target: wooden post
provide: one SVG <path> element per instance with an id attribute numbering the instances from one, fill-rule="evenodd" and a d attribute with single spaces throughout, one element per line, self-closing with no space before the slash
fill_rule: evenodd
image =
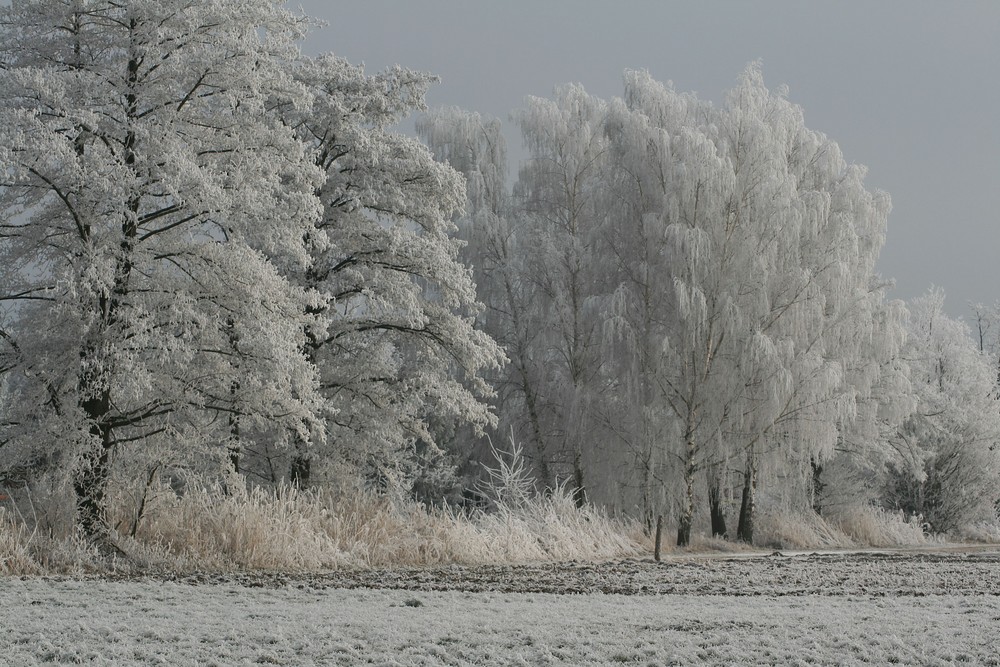
<path id="1" fill-rule="evenodd" d="M 654 559 L 656 562 L 660 562 L 661 556 L 662 522 L 663 524 L 662 515 L 657 515 L 654 552 Z"/>

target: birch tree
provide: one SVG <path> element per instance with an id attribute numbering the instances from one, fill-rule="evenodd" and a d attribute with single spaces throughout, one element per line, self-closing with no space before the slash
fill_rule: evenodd
<path id="1" fill-rule="evenodd" d="M 576 86 L 558 87 L 552 100 L 529 99 L 526 109 L 516 114 L 530 158 L 521 170 L 505 215 L 492 211 L 493 228 L 500 230 L 507 279 L 530 296 L 523 303 L 541 304 L 534 327 L 513 326 L 537 376 L 537 394 L 552 411 L 534 410 L 531 417 L 556 451 L 560 440 L 570 453 L 574 477 L 600 460 L 603 501 L 619 507 L 636 505 L 647 524 L 666 507 L 677 512 L 679 544 L 689 543 L 702 478 L 706 480 L 713 533 L 727 532 L 722 495 L 736 477 L 742 490 L 738 536 L 751 542 L 760 470 L 788 478 L 817 471 L 835 455 L 876 468 L 895 456 L 887 437 L 911 407 L 905 364 L 898 358 L 904 338 L 902 305 L 885 301 L 886 284 L 874 271 L 890 207 L 887 194 L 865 188 L 865 168 L 847 164 L 835 142 L 805 126 L 802 110 L 765 86 L 758 63 L 748 66 L 720 109 L 655 81 L 646 72 L 626 72 L 623 98 L 604 104 Z M 473 191 L 500 192 L 496 163 L 481 167 L 489 140 L 473 116 L 441 115 L 435 121 L 432 144 L 454 164 L 461 164 Z M 800 503 L 810 492 L 804 480 L 778 494 Z M 498 264 L 481 253 L 470 260 L 477 265 Z M 727 472 L 734 463 L 742 469 L 735 477 Z M 549 431 L 539 413 L 552 418 Z M 514 311 L 497 308 L 500 319 Z"/>
<path id="2" fill-rule="evenodd" d="M 529 97 L 525 108 L 513 114 L 530 156 L 522 166 L 513 192 L 527 224 L 533 230 L 528 279 L 533 282 L 537 293 L 549 315 L 540 332 L 542 348 L 536 362 L 546 369 L 545 386 L 554 410 L 553 437 L 557 449 L 568 456 L 577 503 L 586 502 L 588 455 L 594 452 L 599 442 L 595 435 L 592 408 L 600 380 L 600 307 L 607 292 L 605 263 L 601 235 L 604 221 L 598 208 L 606 159 L 606 142 L 603 129 L 607 105 L 577 85 L 557 86 L 553 100 Z"/>
<path id="3" fill-rule="evenodd" d="M 692 96 L 681 95 L 661 85 L 644 72 L 626 72 L 624 98 L 612 101 L 605 129 L 609 144 L 609 186 L 603 206 L 618 213 L 608 236 L 608 247 L 613 257 L 615 285 L 603 315 L 603 351 L 611 363 L 604 369 L 611 390 L 605 416 L 614 440 L 629 459 L 625 481 L 637 470 L 638 502 L 645 524 L 650 527 L 667 502 L 678 453 L 670 444 L 677 439 L 676 417 L 665 401 L 666 384 L 657 380 L 670 368 L 663 346 L 676 313 L 672 299 L 674 288 L 671 270 L 672 259 L 663 226 L 665 205 L 675 191 L 674 171 L 679 168 L 672 135 L 702 111 L 702 104 Z"/>
<path id="4" fill-rule="evenodd" d="M 757 228 L 759 262 L 752 270 L 761 278 L 756 303 L 745 310 L 754 330 L 749 358 L 757 368 L 748 376 L 742 409 L 735 414 L 731 428 L 746 459 L 738 536 L 752 542 L 755 493 L 760 463 L 765 456 L 782 471 L 830 459 L 845 440 L 863 441 L 865 450 L 877 449 L 884 425 L 895 424 L 905 413 L 907 386 L 895 361 L 904 337 L 900 305 L 884 302 L 885 283 L 875 272 L 875 263 L 884 240 L 890 199 L 883 192 L 869 192 L 863 185 L 864 168 L 846 165 L 835 142 L 805 126 L 801 109 L 788 101 L 784 91 L 770 92 L 764 84 L 759 65 L 751 63 L 727 98 L 722 131 L 737 178 L 737 195 L 733 207 L 739 217 Z M 746 354 L 740 368 L 751 368 Z M 885 395 L 873 394 L 876 384 Z"/>

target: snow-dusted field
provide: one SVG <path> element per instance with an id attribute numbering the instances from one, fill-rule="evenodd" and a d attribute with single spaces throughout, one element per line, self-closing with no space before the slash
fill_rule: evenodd
<path id="1" fill-rule="evenodd" d="M 177 581 L 140 580 L 0 579 L 0 664 L 16 666 L 41 664 L 288 665 L 638 664 L 643 665 L 821 664 L 1000 665 L 1000 572 L 995 558 L 881 558 L 832 556 L 648 563 L 628 562 L 607 565 L 527 568 L 528 574 L 548 570 L 555 580 L 568 584 L 577 575 L 579 594 L 513 593 L 478 590 L 420 590 L 444 573 L 459 582 L 463 572 L 484 582 L 483 570 L 407 571 L 385 583 L 410 589 L 346 589 L 329 586 L 335 581 L 312 577 L 277 577 L 210 582 L 211 578 L 193 577 Z M 657 573 L 667 580 L 679 574 L 689 581 L 732 578 L 733 595 L 654 592 Z M 813 569 L 845 584 L 819 592 L 779 587 L 770 572 L 787 571 L 791 579 Z M 641 572 L 647 585 L 638 596 L 593 592 L 629 571 Z M 908 571 L 927 593 L 900 587 L 860 592 L 868 583 L 857 572 L 892 585 Z M 502 577 L 518 578 L 516 567 Z M 974 573 L 967 581 L 956 572 Z"/>

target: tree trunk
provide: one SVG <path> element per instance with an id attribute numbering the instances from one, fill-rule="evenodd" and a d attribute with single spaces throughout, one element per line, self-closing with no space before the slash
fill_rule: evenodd
<path id="1" fill-rule="evenodd" d="M 812 501 L 812 508 L 818 515 L 822 515 L 822 494 L 825 484 L 822 480 L 821 476 L 824 468 L 815 458 L 811 457 L 810 462 L 812 473 L 811 493 Z"/>
<path id="2" fill-rule="evenodd" d="M 112 428 L 107 419 L 111 408 L 110 390 L 105 388 L 79 403 L 91 424 L 89 431 L 94 442 L 84 454 L 74 474 L 73 486 L 76 499 L 77 519 L 84 536 L 90 541 L 99 542 L 108 539 L 109 528 L 104 500 L 110 475 L 110 455 L 112 447 Z M 89 374 L 85 374 L 81 381 L 81 392 L 86 396 L 90 391 L 89 383 L 93 380 Z"/>
<path id="3" fill-rule="evenodd" d="M 658 508 L 653 497 L 653 476 L 651 454 L 647 448 L 641 459 L 643 479 L 642 488 L 642 515 L 645 528 L 648 534 L 652 531 Z"/>
<path id="4" fill-rule="evenodd" d="M 663 518 L 661 514 L 656 517 L 655 537 L 654 544 L 654 559 L 657 563 L 661 561 L 662 531 Z"/>
<path id="5" fill-rule="evenodd" d="M 540 481 L 545 492 L 551 491 L 554 487 L 554 483 L 548 463 L 545 443 L 542 433 L 540 419 L 537 408 L 535 393 L 528 378 L 526 368 L 523 360 L 519 360 L 522 379 L 522 389 L 524 393 L 535 446 L 536 462 Z"/>
<path id="6" fill-rule="evenodd" d="M 311 459 L 303 453 L 297 452 L 293 457 L 291 462 L 289 475 L 292 486 L 301 489 L 308 488 L 310 482 L 311 468 Z"/>
<path id="7" fill-rule="evenodd" d="M 723 505 L 722 490 L 722 480 L 717 466 L 713 466 L 708 472 L 709 500 L 712 534 L 715 537 L 720 537 L 725 538 L 728 533 Z"/>
<path id="8" fill-rule="evenodd" d="M 577 449 L 574 456 L 573 466 L 574 494 L 575 503 L 578 508 L 583 508 L 587 502 L 587 495 L 582 464 L 582 459 L 581 452 Z"/>
<path id="9" fill-rule="evenodd" d="M 752 544 L 754 536 L 755 502 L 755 495 L 757 479 L 757 464 L 756 455 L 750 451 L 747 456 L 746 470 L 744 476 L 744 483 L 737 535 L 738 539 L 748 544 Z"/>
<path id="10" fill-rule="evenodd" d="M 74 475 L 73 486 L 76 497 L 77 516 L 80 528 L 87 539 L 93 541 L 106 537 L 110 532 L 104 503 L 106 490 L 110 474 L 110 448 L 102 442 L 98 447 L 86 453 Z"/>
<path id="11" fill-rule="evenodd" d="M 73 485 L 76 498 L 78 523 L 84 535 L 103 549 L 122 553 L 110 541 L 105 499 L 110 473 L 110 456 L 114 445 L 112 419 L 113 403 L 108 379 L 109 369 L 102 368 L 97 343 L 83 347 L 81 354 L 81 372 L 79 378 L 80 406 L 90 422 L 89 431 L 95 442 L 84 454 L 74 475 Z M 96 306 L 104 333 L 110 330 L 118 323 L 118 311 L 128 296 L 130 275 L 133 268 L 133 253 L 138 230 L 137 223 L 140 200 L 139 195 L 133 195 L 125 203 L 127 214 L 122 216 L 121 229 L 120 254 L 116 262 L 113 285 L 109 291 L 98 294 Z M 131 124 L 137 115 L 137 95 L 135 91 L 138 80 L 139 60 L 133 55 L 127 63 L 126 82 L 128 90 L 125 101 L 129 127 L 123 144 L 124 164 L 133 173 L 136 162 L 135 147 L 137 136 Z M 84 243 L 90 244 L 90 227 L 84 226 Z M 82 143 L 76 150 L 82 158 L 85 152 Z M 137 25 L 133 19 L 130 29 L 134 31 Z"/>
<path id="12" fill-rule="evenodd" d="M 692 437 L 686 437 L 686 455 L 684 471 L 685 493 L 677 536 L 677 546 L 689 546 L 695 505 L 694 500 L 695 468 L 695 455 L 696 447 Z"/>
<path id="13" fill-rule="evenodd" d="M 239 446 L 235 444 L 231 444 L 228 448 L 228 455 L 232 471 L 238 475 L 240 472 L 240 460 L 241 450 Z"/>

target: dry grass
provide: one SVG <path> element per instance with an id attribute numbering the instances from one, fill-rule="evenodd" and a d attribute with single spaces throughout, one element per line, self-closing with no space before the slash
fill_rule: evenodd
<path id="1" fill-rule="evenodd" d="M 781 549 L 832 548 L 846 548 L 856 546 L 855 542 L 834 524 L 826 521 L 814 512 L 799 512 L 787 509 L 767 508 L 760 511 L 757 522 L 756 533 L 756 542 L 762 546 Z"/>
<path id="2" fill-rule="evenodd" d="M 906 519 L 901 512 L 890 512 L 867 504 L 841 508 L 836 514 L 825 518 L 811 512 L 796 512 L 791 510 L 771 509 L 762 511 L 758 524 L 758 540 L 761 545 L 778 548 L 836 548 L 917 546 L 925 544 L 931 539 L 924 531 L 923 524 L 917 519 Z"/>
<path id="3" fill-rule="evenodd" d="M 491 488 L 492 509 L 467 513 L 450 508 L 428 509 L 415 504 L 359 492 L 344 496 L 325 490 L 302 491 L 292 488 L 240 490 L 229 494 L 218 487 L 194 489 L 179 497 L 166 485 L 147 488 L 144 513 L 137 519 L 135 494 L 120 490 L 110 498 L 118 545 L 128 556 L 108 559 L 74 535 L 70 527 L 69 493 L 55 485 L 44 488 L 46 493 L 16 504 L 9 497 L 0 506 L 0 575 L 121 571 L 165 571 L 176 572 L 248 570 L 303 571 L 352 568 L 610 559 L 651 555 L 652 543 L 636 522 L 615 519 L 590 506 L 578 507 L 564 488 L 545 496 L 534 495 L 510 479 Z M 929 539 L 918 520 L 905 521 L 902 515 L 866 506 L 844 509 L 825 519 L 815 514 L 761 506 L 757 521 L 757 545 L 771 548 L 837 548 L 925 545 Z M 747 545 L 696 535 L 688 552 L 725 552 L 749 549 Z M 1000 542 L 1000 529 L 991 525 L 973 527 L 959 538 Z M 665 538 L 664 552 L 677 551 Z"/>
<path id="4" fill-rule="evenodd" d="M 30 532 L 22 522 L 18 521 L 5 509 L 0 508 L 0 574 L 41 574 L 42 568 L 32 553 L 31 545 L 35 542 L 35 535 Z"/>
<path id="5" fill-rule="evenodd" d="M 287 487 L 274 490 L 257 489 L 226 494 L 219 488 L 190 491 L 180 498 L 166 488 L 153 493 L 133 536 L 116 535 L 115 542 L 128 556 L 122 559 L 101 559 L 96 552 L 71 535 L 28 529 L 29 521 L 0 512 L 0 574 L 75 573 L 103 569 L 120 570 L 219 571 L 236 569 L 297 571 L 453 563 L 466 564 L 581 559 L 605 559 L 638 555 L 648 550 L 640 529 L 631 522 L 613 520 L 591 507 L 578 508 L 565 492 L 533 499 L 516 507 L 501 505 L 491 512 L 476 511 L 470 515 L 450 509 L 427 509 L 412 503 L 394 503 L 385 498 L 363 493 L 339 498 L 327 491 L 303 491 Z M 134 508 L 118 505 L 113 509 L 120 530 L 130 531 L 135 519 Z"/>
<path id="6" fill-rule="evenodd" d="M 902 512 L 893 512 L 870 506 L 848 508 L 841 511 L 833 520 L 839 529 L 856 543 L 864 546 L 883 547 L 912 546 L 925 544 L 929 541 L 922 522 L 919 518 L 906 519 Z"/>
<path id="7" fill-rule="evenodd" d="M 993 523 L 979 523 L 967 526 L 960 531 L 955 537 L 962 542 L 968 542 L 990 544 L 1000 544 L 1000 523 L 995 522 Z"/>

